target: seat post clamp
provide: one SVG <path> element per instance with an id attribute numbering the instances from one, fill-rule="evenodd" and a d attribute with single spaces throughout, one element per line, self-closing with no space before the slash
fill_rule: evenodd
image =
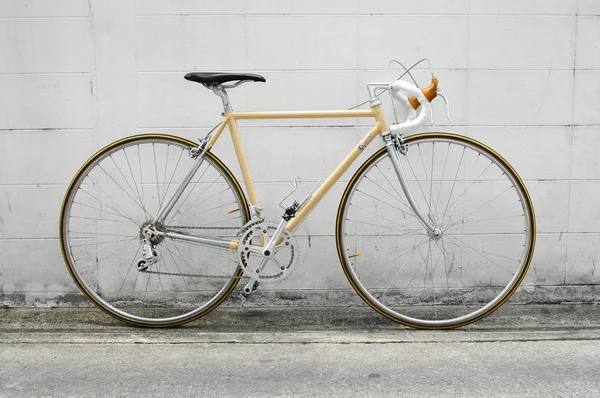
<path id="1" fill-rule="evenodd" d="M 228 95 L 225 89 L 219 84 L 213 84 L 206 86 L 210 89 L 218 96 L 221 98 L 223 105 L 224 111 L 225 113 L 232 112 L 232 110 Z"/>

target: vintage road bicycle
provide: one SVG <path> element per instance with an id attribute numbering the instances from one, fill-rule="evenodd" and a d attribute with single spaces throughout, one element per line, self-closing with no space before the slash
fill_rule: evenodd
<path id="1" fill-rule="evenodd" d="M 162 134 L 143 134 L 121 139 L 101 149 L 80 168 L 66 192 L 60 216 L 60 243 L 66 265 L 77 286 L 91 302 L 117 319 L 137 326 L 164 327 L 180 325 L 206 315 L 228 297 L 240 280 L 244 279 L 243 295 L 249 295 L 264 283 L 277 282 L 289 276 L 298 263 L 299 251 L 294 231 L 373 140 L 379 137 L 382 147 L 365 161 L 352 176 L 339 203 L 335 228 L 337 251 L 344 272 L 355 291 L 371 307 L 385 317 L 410 327 L 429 329 L 455 328 L 477 321 L 499 308 L 517 289 L 531 263 L 535 242 L 535 213 L 525 185 L 510 164 L 490 148 L 470 138 L 450 133 L 412 133 L 431 117 L 431 103 L 438 95 L 448 102 L 433 73 L 430 87 L 423 89 L 403 79 L 367 85 L 369 109 L 323 111 L 235 112 L 226 91 L 246 82 L 266 82 L 257 74 L 221 73 L 188 73 L 184 79 L 202 84 L 223 100 L 224 118 L 199 144 L 180 137 Z M 374 120 L 373 126 L 330 175 L 304 199 L 284 206 L 281 219 L 272 223 L 264 218 L 236 122 L 243 119 L 366 118 Z M 226 127 L 230 133 L 247 195 L 228 167 L 211 152 Z M 388 125 L 380 103 L 384 92 L 406 110 L 407 120 Z M 267 158 L 271 148 L 265 146 L 263 157 Z"/>

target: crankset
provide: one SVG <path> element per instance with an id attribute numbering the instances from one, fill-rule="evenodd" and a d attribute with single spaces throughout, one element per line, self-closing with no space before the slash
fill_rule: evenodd
<path id="1" fill-rule="evenodd" d="M 298 259 L 298 246 L 295 238 L 290 232 L 271 222 L 261 221 L 249 225 L 241 232 L 237 252 L 238 261 L 244 270 L 244 275 L 250 277 L 252 281 L 246 293 L 250 293 L 259 283 L 272 283 L 279 282 L 287 278 L 293 271 Z"/>

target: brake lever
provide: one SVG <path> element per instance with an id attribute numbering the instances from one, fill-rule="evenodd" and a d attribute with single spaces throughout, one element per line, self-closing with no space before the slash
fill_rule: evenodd
<path id="1" fill-rule="evenodd" d="M 441 88 L 442 87 L 438 86 L 437 93 L 437 95 L 441 97 L 444 100 L 446 108 L 447 113 L 446 115 L 449 122 L 452 122 L 450 115 L 449 105 L 449 101 L 446 94 L 445 93 Z"/>
<path id="2" fill-rule="evenodd" d="M 435 124 L 433 116 L 433 108 L 431 108 L 430 115 L 429 114 L 430 118 L 430 122 L 432 126 L 435 126 Z"/>

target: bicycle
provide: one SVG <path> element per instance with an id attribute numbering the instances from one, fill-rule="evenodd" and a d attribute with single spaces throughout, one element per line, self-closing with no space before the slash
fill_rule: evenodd
<path id="1" fill-rule="evenodd" d="M 264 77 L 254 74 L 226 73 L 189 73 L 184 77 L 209 89 L 223 101 L 224 119 L 197 144 L 174 135 L 144 134 L 121 139 L 99 150 L 79 169 L 66 192 L 60 215 L 60 245 L 66 265 L 77 286 L 90 301 L 116 319 L 138 326 L 163 327 L 180 325 L 204 316 L 224 301 L 242 278 L 248 279 L 242 294 L 249 295 L 262 283 L 277 282 L 290 275 L 298 261 L 298 244 L 293 233 L 333 185 L 376 137 L 381 137 L 384 146 L 364 162 L 349 181 L 339 205 L 335 230 L 338 256 L 349 282 L 359 296 L 379 314 L 407 326 L 428 329 L 446 329 L 470 324 L 494 312 L 514 293 L 527 272 L 535 247 L 535 219 L 533 205 L 523 182 L 508 162 L 490 148 L 470 138 L 450 133 L 421 133 L 404 136 L 431 117 L 431 102 L 438 96 L 448 101 L 433 73 L 430 87 L 423 89 L 400 78 L 392 82 L 368 83 L 369 109 L 323 111 L 233 112 L 227 92 L 245 82 L 266 82 Z M 236 121 L 251 119 L 294 119 L 298 118 L 374 118 L 374 125 L 333 172 L 304 199 L 285 206 L 279 222 L 264 220 Z M 210 151 L 226 127 L 230 132 L 247 195 L 229 169 Z M 387 125 L 379 95 L 386 92 L 407 110 L 407 121 Z"/>

